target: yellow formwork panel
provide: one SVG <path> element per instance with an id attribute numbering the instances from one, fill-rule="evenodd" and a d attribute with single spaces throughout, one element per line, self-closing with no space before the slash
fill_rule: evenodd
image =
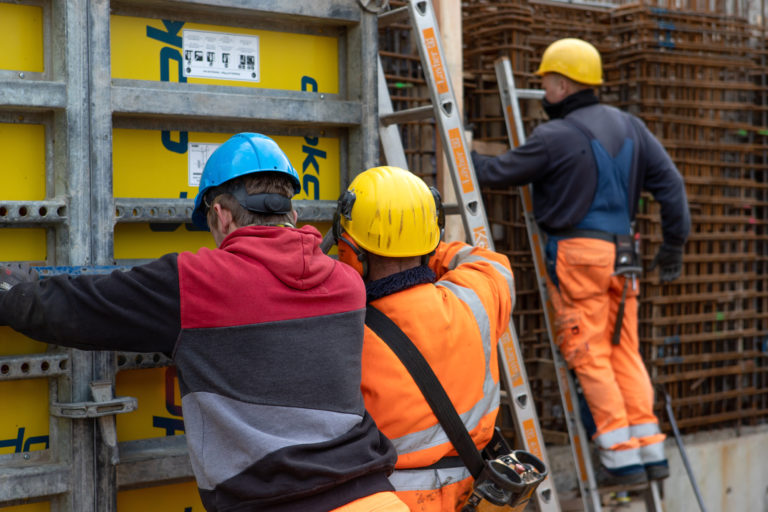
<path id="1" fill-rule="evenodd" d="M 23 505 L 14 506 L 3 508 L 3 512 L 49 512 L 51 509 L 49 502 L 42 502 L 38 503 Z"/>
<path id="2" fill-rule="evenodd" d="M 44 126 L 37 124 L 0 123 L 0 154 L 4 155 L 0 163 L 0 176 L 4 185 L 0 191 L 0 200 L 41 200 L 45 198 L 45 130 Z"/>
<path id="3" fill-rule="evenodd" d="M 0 407 L 9 413 L 0 415 L 0 454 L 46 449 L 49 441 L 48 385 L 46 379 L 0 381 Z M 5 155 L 0 165 L 0 174 L 4 184 L 0 193 L 0 200 L 39 200 L 45 198 L 45 131 L 42 125 L 0 123 L 0 154 Z M 46 261 L 46 233 L 44 228 L 0 228 L 0 261 Z M 46 344 L 34 341 L 7 327 L 0 327 L 0 356 L 40 353 L 46 351 Z M 0 4 L 0 16 L 9 12 L 5 4 Z M 43 503 L 32 507 L 48 506 Z M 28 510 L 43 510 L 38 507 Z M 1 40 L 6 34 L 0 34 Z"/>
<path id="4" fill-rule="evenodd" d="M 181 82 L 290 90 L 307 90 L 315 92 L 339 93 L 338 37 L 302 34 L 209 25 L 176 21 L 112 15 L 110 27 L 112 78 Z M 185 76 L 184 70 L 189 68 L 184 52 L 184 32 L 223 37 L 242 35 L 256 42 L 255 54 L 257 78 L 243 78 L 236 80 Z"/>
<path id="5" fill-rule="evenodd" d="M 44 68 L 43 31 L 43 15 L 41 7 L 36 6 L 0 3 L 0 54 L 0 69 L 19 71 L 42 72 Z"/>
<path id="6" fill-rule="evenodd" d="M 200 500 L 195 482 L 187 482 L 178 484 L 125 491 L 119 492 L 117 496 L 117 512 L 204 512 L 204 508 Z"/>
<path id="7" fill-rule="evenodd" d="M 116 416 L 116 426 L 119 441 L 128 441 L 181 434 L 185 433 L 181 411 L 181 400 L 175 367 L 122 371 L 117 374 L 116 385 L 116 396 L 132 396 L 138 399 L 138 407 L 136 411 Z"/>
<path id="8" fill-rule="evenodd" d="M 113 133 L 113 192 L 115 197 L 126 198 L 164 198 L 195 197 L 199 187 L 190 184 L 190 144 L 221 144 L 235 134 L 188 132 L 166 132 L 155 130 L 115 129 Z M 340 190 L 340 144 L 338 138 L 276 136 L 267 134 L 282 148 L 297 171 L 302 185 L 302 191 L 293 199 L 312 199 L 337 200 Z"/>

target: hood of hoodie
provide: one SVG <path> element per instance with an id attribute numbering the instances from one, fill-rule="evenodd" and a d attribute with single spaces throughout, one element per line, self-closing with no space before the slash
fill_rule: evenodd
<path id="1" fill-rule="evenodd" d="M 323 253 L 319 246 L 322 237 L 318 230 L 312 226 L 308 225 L 301 228 L 276 227 L 272 226 L 248 226 L 240 228 L 231 233 L 224 239 L 219 248 L 231 254 L 258 261 L 278 279 L 289 287 L 301 290 L 311 289 L 323 283 L 333 271 L 335 266 L 334 260 Z"/>

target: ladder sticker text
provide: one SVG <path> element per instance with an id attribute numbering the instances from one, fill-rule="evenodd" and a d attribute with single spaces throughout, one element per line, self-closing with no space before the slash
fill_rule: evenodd
<path id="1" fill-rule="evenodd" d="M 448 83 L 443 65 L 437 38 L 433 28 L 428 28 L 423 30 L 424 44 L 429 57 L 430 65 L 436 88 L 439 94 L 444 94 L 449 92 Z"/>
<path id="2" fill-rule="evenodd" d="M 459 128 L 454 128 L 449 130 L 449 136 L 450 144 L 454 160 L 459 176 L 463 193 L 470 193 L 475 190 L 463 141 L 461 137 L 461 133 Z"/>

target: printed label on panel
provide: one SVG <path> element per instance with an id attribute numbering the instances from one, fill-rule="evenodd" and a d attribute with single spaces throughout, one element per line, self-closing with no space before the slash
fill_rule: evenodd
<path id="1" fill-rule="evenodd" d="M 182 30 L 184 65 L 183 77 L 211 78 L 222 80 L 237 80 L 259 82 L 260 78 L 259 36 L 253 36 L 193 30 Z"/>

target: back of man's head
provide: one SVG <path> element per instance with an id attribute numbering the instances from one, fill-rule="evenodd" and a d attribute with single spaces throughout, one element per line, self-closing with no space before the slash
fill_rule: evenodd
<path id="1" fill-rule="evenodd" d="M 292 224 L 294 220 L 290 198 L 301 190 L 298 175 L 285 154 L 271 138 L 257 133 L 239 133 L 217 148 L 207 161 L 201 177 L 200 186 L 192 216 L 193 223 L 206 229 L 212 219 L 212 204 L 219 203 L 233 214 L 233 219 L 238 226 L 252 225 Z"/>
<path id="2" fill-rule="evenodd" d="M 275 172 L 259 172 L 236 178 L 214 189 L 209 193 L 212 198 L 212 204 L 217 203 L 228 209 L 232 213 L 233 221 L 240 227 L 251 225 L 285 225 L 292 226 L 294 221 L 290 199 L 294 194 L 294 188 L 292 180 L 284 174 Z M 239 199 L 233 195 L 233 191 L 243 190 L 246 196 L 277 195 L 284 197 L 287 201 L 282 202 L 277 198 L 272 199 L 276 212 L 252 211 L 243 206 Z M 213 222 L 215 213 L 209 208 L 207 215 L 207 220 L 209 225 Z M 288 209 L 287 213 L 279 213 Z M 268 206 L 262 210 L 268 210 Z"/>

